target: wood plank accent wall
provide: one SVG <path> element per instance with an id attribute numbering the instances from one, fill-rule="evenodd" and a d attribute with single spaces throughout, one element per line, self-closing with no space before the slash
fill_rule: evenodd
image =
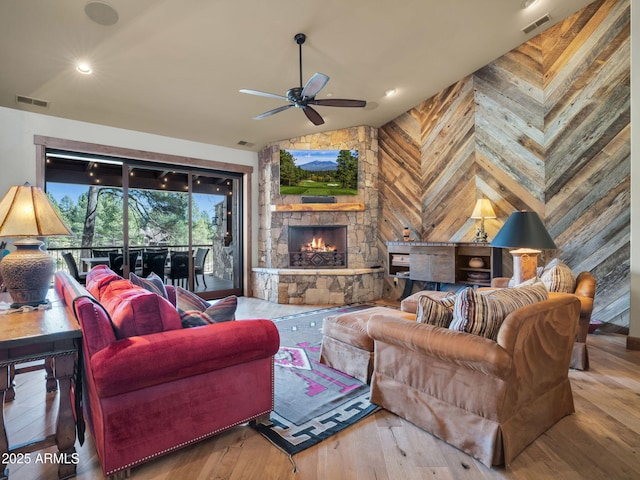
<path id="1" fill-rule="evenodd" d="M 469 218 L 476 198 L 485 197 L 492 201 L 499 219 L 485 221 L 491 239 L 512 211 L 520 209 L 536 210 L 545 223 L 560 250 L 555 253 L 575 271 L 590 270 L 596 277 L 598 285 L 593 318 L 609 323 L 610 329 L 624 331 L 629 322 L 630 192 L 630 0 L 599 0 L 380 128 L 379 135 L 379 171 L 381 206 L 379 241 L 382 252 L 386 241 L 401 239 L 403 226 L 408 226 L 419 241 L 468 241 L 473 239 L 476 223 Z M 389 280 L 384 290 L 387 298 L 395 298 L 400 292 Z"/>

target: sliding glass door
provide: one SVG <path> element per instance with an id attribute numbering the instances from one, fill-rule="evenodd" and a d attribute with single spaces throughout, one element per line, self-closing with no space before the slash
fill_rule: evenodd
<path id="1" fill-rule="evenodd" d="M 231 294 L 242 295 L 242 256 L 238 246 L 242 244 L 241 199 L 242 177 L 237 174 L 183 167 L 177 169 L 153 163 L 52 151 L 47 153 L 45 174 L 46 190 L 76 234 L 76 238 L 57 247 L 76 251 L 77 262 L 86 269 L 103 262 L 125 277 L 131 272 L 144 276 L 156 274 L 168 284 L 179 285 L 207 298 L 217 298 Z"/>

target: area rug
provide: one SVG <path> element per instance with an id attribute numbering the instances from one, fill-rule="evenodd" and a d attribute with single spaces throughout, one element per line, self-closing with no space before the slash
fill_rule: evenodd
<path id="1" fill-rule="evenodd" d="M 374 306 L 365 304 L 323 309 L 274 319 L 280 334 L 280 348 L 275 359 L 275 391 L 274 408 L 269 421 L 255 424 L 254 428 L 289 455 L 294 455 L 345 429 L 378 409 L 369 402 L 369 386 L 357 379 L 319 363 L 319 356 L 322 337 L 322 321 L 324 317 L 365 309 Z"/>

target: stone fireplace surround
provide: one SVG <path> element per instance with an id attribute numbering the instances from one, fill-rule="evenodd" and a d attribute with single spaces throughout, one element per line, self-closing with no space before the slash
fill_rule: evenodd
<path id="1" fill-rule="evenodd" d="M 378 153 L 377 130 L 370 127 L 361 126 L 335 131 L 316 134 L 271 144 L 259 152 L 259 205 L 260 225 L 258 233 L 258 268 L 252 268 L 252 283 L 254 296 L 276 303 L 287 304 L 336 305 L 377 300 L 382 297 L 384 271 L 381 265 L 376 239 L 378 215 L 378 193 L 375 187 L 378 173 Z M 279 149 L 340 149 L 359 150 L 359 192 L 357 196 L 338 196 L 336 204 L 302 204 L 300 196 L 279 194 Z M 347 268 L 289 268 L 289 226 L 310 226 L 315 225 L 347 226 Z"/>

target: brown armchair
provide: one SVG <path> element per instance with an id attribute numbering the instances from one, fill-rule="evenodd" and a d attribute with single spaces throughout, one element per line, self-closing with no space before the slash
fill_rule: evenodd
<path id="1" fill-rule="evenodd" d="M 574 294 L 579 300 L 581 306 L 580 317 L 571 359 L 570 367 L 579 370 L 588 370 L 589 366 L 588 355 L 586 343 L 593 309 L 594 300 L 596 289 L 596 281 L 594 276 L 590 272 L 584 271 L 577 276 Z M 503 288 L 508 286 L 509 278 L 505 277 L 498 277 L 493 279 L 492 286 L 498 288 Z M 550 292 L 550 297 L 558 294 Z"/>
<path id="2" fill-rule="evenodd" d="M 575 412 L 568 372 L 568 368 L 580 307 L 575 295 L 557 294 L 547 300 L 519 308 L 508 315 L 500 327 L 496 341 L 475 335 L 402 319 L 397 313 L 372 315 L 367 325 L 367 332 L 375 344 L 374 368 L 371 384 L 371 402 L 396 414 L 478 459 L 486 466 L 507 464 L 539 436 L 565 416 Z"/>

